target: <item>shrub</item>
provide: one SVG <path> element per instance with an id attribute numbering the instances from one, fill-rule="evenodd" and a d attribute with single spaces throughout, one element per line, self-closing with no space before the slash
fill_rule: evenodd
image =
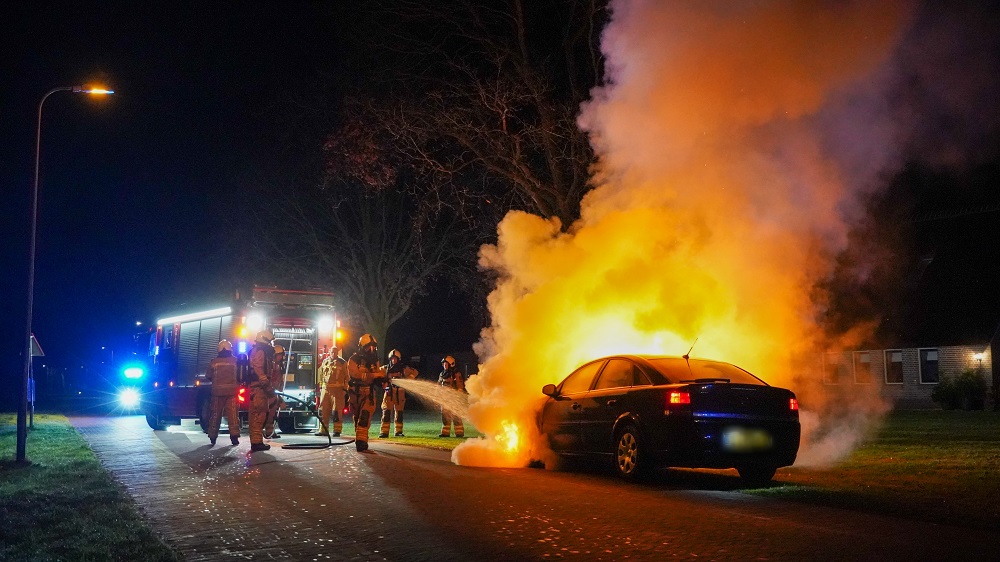
<path id="1" fill-rule="evenodd" d="M 943 377 L 941 381 L 932 391 L 931 398 L 945 409 L 984 410 L 987 393 L 987 383 L 985 375 L 981 368 L 971 368 L 965 370 L 957 376 L 951 375 Z"/>

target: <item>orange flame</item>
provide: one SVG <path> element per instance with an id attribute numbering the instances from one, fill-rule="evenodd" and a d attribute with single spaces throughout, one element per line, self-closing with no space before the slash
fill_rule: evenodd
<path id="1" fill-rule="evenodd" d="M 494 438 L 498 441 L 503 449 L 510 453 L 517 453 L 520 440 L 518 428 L 516 424 L 509 421 L 505 420 L 501 422 L 501 430 Z"/>

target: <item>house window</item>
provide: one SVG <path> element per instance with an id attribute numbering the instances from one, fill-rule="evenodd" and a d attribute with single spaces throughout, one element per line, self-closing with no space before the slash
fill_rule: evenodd
<path id="1" fill-rule="evenodd" d="M 873 382 L 871 356 L 870 352 L 855 352 L 853 355 L 854 379 L 855 383 L 862 384 L 868 384 Z"/>
<path id="2" fill-rule="evenodd" d="M 824 384 L 839 384 L 844 381 L 849 380 L 849 365 L 844 359 L 841 353 L 833 353 L 825 353 L 824 370 Z"/>
<path id="3" fill-rule="evenodd" d="M 885 380 L 886 384 L 903 384 L 903 355 L 901 350 L 885 350 Z"/>
<path id="4" fill-rule="evenodd" d="M 938 359 L 938 349 L 919 349 L 920 365 L 920 381 L 924 384 L 935 384 L 939 382 Z"/>

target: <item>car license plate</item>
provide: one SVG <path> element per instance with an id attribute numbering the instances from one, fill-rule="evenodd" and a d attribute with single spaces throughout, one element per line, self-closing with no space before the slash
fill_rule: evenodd
<path id="1" fill-rule="evenodd" d="M 722 445 L 725 450 L 732 452 L 738 452 L 743 453 L 770 450 L 773 446 L 773 439 L 769 432 L 763 429 L 755 428 L 729 427 L 724 430 L 722 434 Z"/>

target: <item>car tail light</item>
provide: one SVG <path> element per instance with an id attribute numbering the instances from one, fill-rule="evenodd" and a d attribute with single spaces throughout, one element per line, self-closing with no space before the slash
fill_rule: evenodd
<path id="1" fill-rule="evenodd" d="M 686 392 L 676 391 L 671 391 L 668 395 L 667 406 L 673 406 L 691 403 L 690 393 Z"/>
<path id="2" fill-rule="evenodd" d="M 238 402 L 242 403 L 246 402 L 246 394 L 247 388 L 245 387 L 240 387 L 238 390 Z"/>
<path id="3" fill-rule="evenodd" d="M 798 411 L 799 407 L 798 402 L 796 398 L 790 398 L 789 403 L 789 409 L 793 411 Z"/>

